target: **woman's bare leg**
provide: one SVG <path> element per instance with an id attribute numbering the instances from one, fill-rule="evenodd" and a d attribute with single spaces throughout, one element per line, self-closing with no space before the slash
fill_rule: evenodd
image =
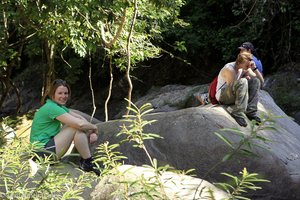
<path id="1" fill-rule="evenodd" d="M 85 159 L 91 157 L 90 149 L 89 148 L 87 135 L 85 133 L 71 127 L 65 127 L 54 137 L 56 148 L 56 153 L 59 158 L 63 156 L 66 153 L 70 146 L 73 140 L 76 148 L 81 156 L 81 157 Z"/>
<path id="2" fill-rule="evenodd" d="M 54 138 L 56 149 L 56 153 L 59 158 L 63 156 L 66 153 L 70 146 L 73 140 L 76 133 L 76 129 L 69 127 L 64 127 Z"/>
<path id="3" fill-rule="evenodd" d="M 69 148 L 72 142 L 73 141 L 74 141 L 75 147 L 78 151 L 82 158 L 81 158 L 80 162 L 80 166 L 79 168 L 83 170 L 88 172 L 93 171 L 96 175 L 100 176 L 100 171 L 93 162 L 93 158 L 91 156 L 87 134 L 83 132 L 73 128 L 69 127 L 64 127 L 54 138 L 56 146 L 56 153 L 59 158 L 64 155 Z"/>
<path id="4" fill-rule="evenodd" d="M 76 132 L 74 139 L 74 143 L 75 147 L 80 154 L 83 159 L 86 159 L 91 157 L 91 153 L 90 152 L 88 138 L 86 134 L 87 133 L 82 132 L 78 132 L 80 131 Z"/>

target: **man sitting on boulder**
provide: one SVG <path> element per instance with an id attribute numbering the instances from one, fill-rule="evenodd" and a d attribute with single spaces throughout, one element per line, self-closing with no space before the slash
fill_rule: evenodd
<path id="1" fill-rule="evenodd" d="M 255 120 L 258 124 L 262 121 L 257 115 L 258 93 L 261 84 L 263 84 L 264 79 L 252 60 L 252 54 L 248 52 L 241 52 L 237 57 L 236 61 L 228 63 L 220 70 L 218 77 L 218 81 L 216 91 L 216 98 L 220 104 L 229 105 L 234 104 L 233 109 L 231 113 L 232 116 L 240 126 L 246 127 L 247 123 L 245 119 L 246 115 L 250 120 Z"/>

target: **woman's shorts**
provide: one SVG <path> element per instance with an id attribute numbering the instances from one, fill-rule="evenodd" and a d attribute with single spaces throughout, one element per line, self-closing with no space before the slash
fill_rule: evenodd
<path id="1" fill-rule="evenodd" d="M 48 144 L 47 142 L 44 148 L 45 150 L 50 151 L 54 153 L 56 153 L 56 147 L 54 137 L 52 138 L 48 141 Z"/>
<path id="2" fill-rule="evenodd" d="M 48 157 L 52 155 L 53 156 L 55 156 L 56 152 L 56 147 L 54 137 L 52 138 L 45 144 L 44 148 L 35 150 L 35 153 L 40 157 Z"/>

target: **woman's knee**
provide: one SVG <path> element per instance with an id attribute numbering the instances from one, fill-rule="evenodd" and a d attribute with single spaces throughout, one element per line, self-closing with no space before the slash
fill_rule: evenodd
<path id="1" fill-rule="evenodd" d="M 67 126 L 66 126 L 64 127 L 63 127 L 61 131 L 55 136 L 55 140 L 57 141 L 61 141 L 61 142 L 65 141 L 68 142 L 73 140 L 76 134 L 77 130 L 77 129 Z"/>
<path id="2" fill-rule="evenodd" d="M 71 137 L 73 141 L 74 140 L 77 138 L 82 138 L 87 137 L 86 133 L 82 131 L 72 127 L 67 126 L 65 127 L 64 127 L 60 133 L 60 135 L 64 135 L 63 138 L 67 138 L 66 137 L 71 139 Z"/>
<path id="3" fill-rule="evenodd" d="M 62 132 L 66 132 L 75 134 L 77 131 L 78 130 L 74 128 L 69 126 L 64 126 L 61 131 Z"/>
<path id="4" fill-rule="evenodd" d="M 74 140 L 79 139 L 79 140 L 86 139 L 87 138 L 87 134 L 85 132 L 78 130 L 77 131 L 74 137 Z"/>

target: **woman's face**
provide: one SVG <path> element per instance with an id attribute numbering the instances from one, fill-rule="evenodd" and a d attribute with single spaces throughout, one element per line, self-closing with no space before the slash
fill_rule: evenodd
<path id="1" fill-rule="evenodd" d="M 239 69 L 242 68 L 244 70 L 248 70 L 248 69 L 250 66 L 251 61 L 246 61 L 240 64 L 239 65 Z"/>
<path id="2" fill-rule="evenodd" d="M 63 86 L 59 86 L 56 90 L 54 96 L 52 100 L 58 104 L 61 105 L 65 105 L 67 101 L 69 96 L 69 92 L 67 87 Z"/>

